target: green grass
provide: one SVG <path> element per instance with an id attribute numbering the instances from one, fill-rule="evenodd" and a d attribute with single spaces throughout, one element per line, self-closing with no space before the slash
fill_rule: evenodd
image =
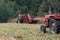
<path id="1" fill-rule="evenodd" d="M 14 37 L 18 40 L 21 40 L 19 39 L 24 40 L 60 40 L 60 34 L 50 34 L 49 30 L 46 34 L 45 32 L 45 34 L 40 31 L 40 29 L 39 29 L 41 24 L 21 24 L 9 23 L 0 23 L 0 34 L 9 36 L 13 36 Z M 47 28 L 47 30 L 48 30 L 48 29 Z"/>

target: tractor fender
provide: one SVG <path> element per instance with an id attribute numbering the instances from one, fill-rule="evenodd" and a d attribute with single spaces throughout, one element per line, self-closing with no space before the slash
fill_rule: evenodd
<path id="1" fill-rule="evenodd" d="M 49 20 L 52 18 L 55 18 L 52 16 L 45 16 L 44 25 L 45 23 L 48 27 Z"/>

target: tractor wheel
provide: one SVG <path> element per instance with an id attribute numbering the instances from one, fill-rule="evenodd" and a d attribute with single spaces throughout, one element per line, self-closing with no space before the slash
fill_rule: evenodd
<path id="1" fill-rule="evenodd" d="M 49 27 L 50 31 L 52 34 L 56 34 L 57 30 L 57 26 L 56 21 L 54 18 L 51 18 L 49 21 Z"/>
<path id="2" fill-rule="evenodd" d="M 45 25 L 41 25 L 40 30 L 44 33 L 46 33 L 46 26 Z"/>
<path id="3" fill-rule="evenodd" d="M 19 21 L 18 19 L 16 23 L 23 23 L 23 20 L 21 18 Z"/>
<path id="4" fill-rule="evenodd" d="M 59 34 L 60 32 L 60 20 L 57 20 L 56 24 L 57 30 L 57 32 L 55 33 Z"/>
<path id="5" fill-rule="evenodd" d="M 56 34 L 57 32 L 57 28 L 55 23 L 52 23 L 51 27 L 50 25 L 50 31 L 52 34 Z"/>
<path id="6" fill-rule="evenodd" d="M 24 20 L 20 19 L 20 23 L 23 23 L 23 21 Z"/>

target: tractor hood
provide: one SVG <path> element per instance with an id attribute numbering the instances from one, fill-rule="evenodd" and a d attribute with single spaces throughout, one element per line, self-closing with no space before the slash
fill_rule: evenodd
<path id="1" fill-rule="evenodd" d="M 47 16 L 60 16 L 60 14 L 50 14 Z"/>
<path id="2" fill-rule="evenodd" d="M 49 19 L 50 17 L 54 17 L 56 19 L 60 19 L 60 14 L 51 14 L 47 15 L 44 15 L 46 16 L 44 17 Z"/>

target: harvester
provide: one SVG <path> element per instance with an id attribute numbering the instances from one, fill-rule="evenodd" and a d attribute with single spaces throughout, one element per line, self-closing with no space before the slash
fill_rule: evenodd
<path id="1" fill-rule="evenodd" d="M 18 14 L 21 15 L 21 19 L 18 18 L 17 23 L 38 23 L 39 21 L 39 17 L 33 17 L 29 15 L 31 14 Z"/>

